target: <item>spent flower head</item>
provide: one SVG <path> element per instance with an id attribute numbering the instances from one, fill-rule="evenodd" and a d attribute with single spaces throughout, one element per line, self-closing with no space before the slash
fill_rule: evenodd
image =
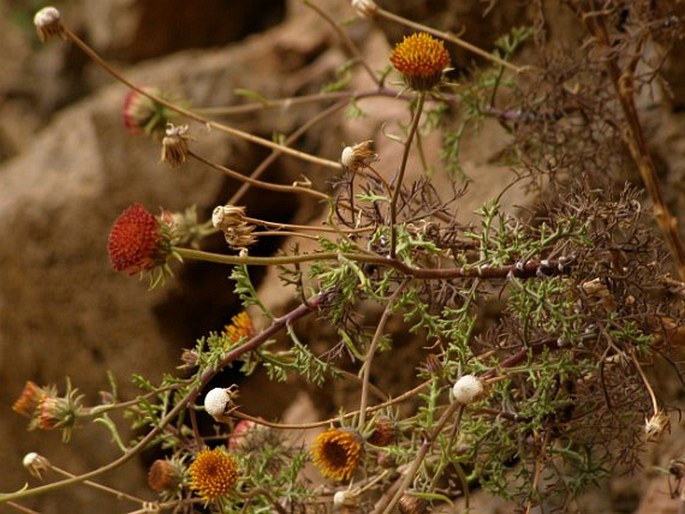
<path id="1" fill-rule="evenodd" d="M 372 0 L 351 0 L 351 5 L 355 12 L 359 17 L 365 18 L 369 18 L 374 16 L 377 12 L 379 8 L 377 4 Z"/>
<path id="2" fill-rule="evenodd" d="M 404 37 L 403 41 L 397 44 L 391 53 L 390 60 L 396 70 L 401 73 L 406 84 L 413 89 L 420 91 L 430 90 L 438 84 L 442 77 L 443 70 L 450 65 L 450 56 L 442 41 L 436 39 L 427 33 L 420 32 Z"/>
<path id="3" fill-rule="evenodd" d="M 176 126 L 169 122 L 167 122 L 165 136 L 162 140 L 162 147 L 160 160 L 175 168 L 180 166 L 185 163 L 188 157 L 189 153 L 188 141 L 192 139 L 189 133 L 189 126 L 186 124 Z"/>
<path id="4" fill-rule="evenodd" d="M 257 239 L 253 232 L 257 228 L 246 219 L 244 207 L 231 205 L 223 205 L 215 208 L 212 215 L 212 222 L 214 227 L 222 231 L 229 246 L 235 249 L 240 249 L 245 248 L 255 243 Z"/>
<path id="5" fill-rule="evenodd" d="M 211 450 L 207 449 L 200 451 L 189 468 L 188 473 L 191 479 L 190 488 L 196 492 L 206 500 L 212 500 L 229 493 L 236 485 L 238 478 L 238 464 L 235 458 L 219 448 Z"/>
<path id="6" fill-rule="evenodd" d="M 179 462 L 174 459 L 158 459 L 153 462 L 148 471 L 147 479 L 149 487 L 153 490 L 159 492 L 170 492 L 176 490 L 182 482 L 183 472 L 183 467 Z"/>
<path id="7" fill-rule="evenodd" d="M 362 452 L 362 442 L 358 434 L 349 430 L 332 428 L 317 436 L 312 446 L 311 451 L 314 463 L 325 477 L 337 480 L 346 480 L 350 478 L 360 463 Z"/>
<path id="8" fill-rule="evenodd" d="M 45 42 L 54 35 L 60 35 L 63 39 L 65 36 L 65 30 L 61 20 L 61 14 L 59 10 L 52 6 L 46 6 L 35 13 L 33 21 L 40 41 Z"/>
<path id="9" fill-rule="evenodd" d="M 348 146 L 344 148 L 341 154 L 341 163 L 348 169 L 355 172 L 367 167 L 374 162 L 378 161 L 378 155 L 373 149 L 373 140 L 367 140 L 352 146 Z"/>
<path id="10" fill-rule="evenodd" d="M 48 470 L 51 466 L 47 458 L 35 452 L 31 452 L 26 454 L 22 460 L 22 464 L 29 472 L 33 476 L 41 480 L 43 479 L 42 473 Z"/>

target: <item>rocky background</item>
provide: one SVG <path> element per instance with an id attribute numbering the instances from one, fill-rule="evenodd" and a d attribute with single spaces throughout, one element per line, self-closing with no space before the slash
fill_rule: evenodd
<path id="1" fill-rule="evenodd" d="M 0 256 L 0 491 L 11 491 L 33 480 L 20 465 L 23 454 L 36 450 L 73 474 L 94 469 L 118 457 L 105 428 L 76 431 L 70 445 L 61 444 L 58 433 L 26 432 L 26 422 L 9 409 L 26 380 L 63 387 L 66 376 L 93 402 L 107 385 L 107 369 L 119 379 L 123 396 L 135 394 L 128 377 L 137 372 L 153 380 L 175 369 L 181 350 L 211 330 L 219 330 L 239 308 L 224 266 L 186 264 L 166 286 L 149 293 L 145 283 L 111 272 L 105 248 L 110 224 L 123 209 L 135 201 L 154 209 L 181 210 L 194 203 L 203 219 L 235 190 L 238 184 L 194 162 L 175 171 L 159 164 L 159 147 L 150 139 L 126 133 L 120 117 L 125 90 L 68 44 L 56 40 L 39 46 L 30 20 L 42 1 L 0 0 Z M 157 0 L 56 1 L 68 25 L 136 83 L 157 85 L 192 100 L 194 106 L 224 106 L 245 102 L 234 90 L 249 89 L 271 98 L 314 92 L 335 78 L 334 69 L 348 59 L 334 31 L 298 0 L 205 1 Z M 485 2 L 474 0 L 397 0 L 385 2 L 391 9 L 455 33 L 465 27 L 464 38 L 484 48 L 526 18 L 526 2 L 501 2 L 484 17 Z M 676 55 L 666 72 L 674 93 L 671 103 L 646 103 L 643 113 L 656 156 L 661 163 L 674 210 L 684 218 L 685 133 L 681 111 L 685 103 L 685 60 Z M 665 467 L 671 458 L 682 458 L 683 444 L 676 438 L 645 458 L 645 476 L 613 480 L 584 501 L 595 512 L 677 513 L 678 502 L 670 499 L 665 478 L 652 470 L 654 465 Z M 479 134 L 468 135 L 462 160 L 468 173 L 475 180 L 461 210 L 466 215 L 498 191 L 507 172 L 492 159 L 506 144 L 505 134 L 495 123 L 486 123 Z M 403 109 L 399 102 L 384 100 L 363 106 L 369 117 L 350 122 L 342 115 L 329 118 L 299 142 L 308 151 L 335 160 L 344 145 L 379 135 L 382 120 Z M 312 405 L 333 407 L 330 395 L 274 386 L 265 395 L 263 377 L 242 385 L 241 402 L 258 415 L 300 420 L 322 416 Z M 262 149 L 195 127 L 197 152 L 248 174 L 267 154 Z M 25 502 L 42 513 L 126 511 L 121 503 L 81 486 Z M 252 192 L 243 199 L 251 215 L 277 221 L 306 222 L 318 215 L 313 205 L 298 198 Z M 320 110 L 318 105 L 230 118 L 232 125 L 255 134 L 290 133 Z M 385 66 L 390 44 L 402 37 L 400 27 L 357 20 L 346 28 L 378 70 Z M 323 188 L 331 178 L 323 170 L 283 157 L 268 170 L 267 178 L 288 183 L 305 175 Z M 144 483 L 144 457 L 105 477 L 104 482 L 142 497 L 153 498 Z M 581 37 L 581 28 L 554 2 L 548 3 L 551 37 L 570 40 Z M 276 311 L 286 309 L 289 300 L 275 276 L 254 270 L 263 296 Z M 354 20 L 347 0 L 316 0 L 316 4 L 336 20 Z M 393 356 L 397 373 L 387 380 L 410 382 L 412 370 L 396 366 L 410 346 Z M 476 512 L 510 512 L 510 507 L 483 497 Z M 383 160 L 391 167 L 399 149 L 378 139 Z M 455 67 L 466 70 L 474 62 L 470 55 L 454 50 Z M 504 201 L 510 207 L 527 201 L 521 190 L 510 190 Z M 266 255 L 276 250 L 276 244 L 260 246 L 255 252 Z M 674 398 L 682 400 L 680 388 L 667 384 Z M 352 79 L 364 88 L 364 75 Z M 674 420 L 674 436 L 682 434 Z M 222 248 L 221 239 L 209 243 Z"/>

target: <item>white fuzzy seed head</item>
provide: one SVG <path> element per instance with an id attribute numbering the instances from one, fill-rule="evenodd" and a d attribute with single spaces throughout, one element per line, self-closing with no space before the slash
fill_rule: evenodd
<path id="1" fill-rule="evenodd" d="M 220 421 L 223 416 L 233 407 L 233 398 L 234 392 L 229 388 L 214 388 L 205 395 L 204 404 L 206 412 L 212 416 L 215 420 Z"/>
<path id="2" fill-rule="evenodd" d="M 465 405 L 472 403 L 480 398 L 483 394 L 485 389 L 482 380 L 473 375 L 469 374 L 461 377 L 457 380 L 452 389 L 452 393 L 455 401 Z"/>

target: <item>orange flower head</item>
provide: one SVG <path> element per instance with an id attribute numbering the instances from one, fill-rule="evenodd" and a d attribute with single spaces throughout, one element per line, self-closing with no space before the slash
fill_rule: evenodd
<path id="1" fill-rule="evenodd" d="M 358 435 L 351 431 L 332 428 L 318 435 L 313 443 L 311 451 L 314 463 L 326 477 L 338 480 L 346 480 L 350 478 L 360 462 L 362 453 L 362 444 Z"/>
<path id="2" fill-rule="evenodd" d="M 402 42 L 396 45 L 390 56 L 390 60 L 396 70 L 400 72 L 408 86 L 416 90 L 423 91 L 431 89 L 441 81 L 443 71 L 450 63 L 450 56 L 442 41 L 436 39 L 426 33 L 416 33 L 409 36 L 405 36 Z"/>
<path id="3" fill-rule="evenodd" d="M 12 406 L 13 411 L 28 418 L 33 418 L 38 412 L 41 401 L 48 395 L 48 391 L 41 388 L 31 381 L 27 381 L 19 397 Z"/>
<path id="4" fill-rule="evenodd" d="M 238 467 L 236 459 L 219 448 L 211 450 L 205 449 L 198 454 L 189 468 L 189 474 L 191 478 L 191 482 L 190 487 L 206 500 L 212 500 L 218 497 L 225 495 L 231 491 L 237 482 L 238 476 Z"/>
<path id="5" fill-rule="evenodd" d="M 163 228 L 154 215 L 150 214 L 141 204 L 134 204 L 121 213 L 114 223 L 109 235 L 107 247 L 112 267 L 115 271 L 124 271 L 131 275 L 154 268 L 165 263 L 166 258 L 170 251 L 171 240 L 164 233 Z"/>
<path id="6" fill-rule="evenodd" d="M 248 339 L 254 334 L 254 326 L 249 316 L 246 311 L 243 311 L 231 318 L 232 323 L 225 326 L 222 335 L 227 339 L 230 346 L 232 346 L 243 338 Z"/>

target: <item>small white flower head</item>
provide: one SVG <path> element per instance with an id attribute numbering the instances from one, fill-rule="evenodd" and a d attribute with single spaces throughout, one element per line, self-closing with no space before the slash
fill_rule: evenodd
<path id="1" fill-rule="evenodd" d="M 166 135 L 162 140 L 162 148 L 160 160 L 167 163 L 173 167 L 178 167 L 185 163 L 189 154 L 188 142 L 192 137 L 188 135 L 189 127 L 187 124 L 176 126 L 171 123 L 167 123 L 166 131 Z"/>
<path id="2" fill-rule="evenodd" d="M 28 470 L 31 475 L 37 478 L 42 480 L 42 472 L 48 470 L 50 467 L 50 463 L 46 458 L 35 452 L 30 452 L 25 455 L 22 461 L 23 466 Z"/>
<path id="3" fill-rule="evenodd" d="M 378 10 L 378 5 L 372 0 L 351 0 L 351 5 L 357 15 L 362 18 L 369 18 L 374 16 Z"/>
<path id="4" fill-rule="evenodd" d="M 668 415 L 662 411 L 659 411 L 650 418 L 645 418 L 645 434 L 647 441 L 651 442 L 656 441 L 667 431 L 670 433 L 670 419 Z"/>
<path id="5" fill-rule="evenodd" d="M 64 36 L 64 28 L 61 21 L 61 15 L 58 9 L 51 6 L 40 9 L 34 16 L 34 25 L 36 28 L 39 39 L 43 43 L 48 40 L 51 36 L 56 35 Z"/>
<path id="6" fill-rule="evenodd" d="M 452 389 L 452 394 L 456 402 L 466 405 L 474 402 L 481 398 L 485 391 L 483 381 L 474 375 L 468 374 L 459 378 L 455 383 Z"/>
<path id="7" fill-rule="evenodd" d="M 228 388 L 215 388 L 211 390 L 205 395 L 204 404 L 206 412 L 212 416 L 217 421 L 224 421 L 226 415 L 230 413 L 235 407 L 234 400 L 237 393 L 233 386 Z"/>
<path id="8" fill-rule="evenodd" d="M 379 160 L 378 156 L 373 149 L 373 140 L 367 140 L 352 146 L 348 146 L 344 148 L 341 154 L 341 162 L 344 167 L 354 172 L 367 167 L 371 164 Z"/>

